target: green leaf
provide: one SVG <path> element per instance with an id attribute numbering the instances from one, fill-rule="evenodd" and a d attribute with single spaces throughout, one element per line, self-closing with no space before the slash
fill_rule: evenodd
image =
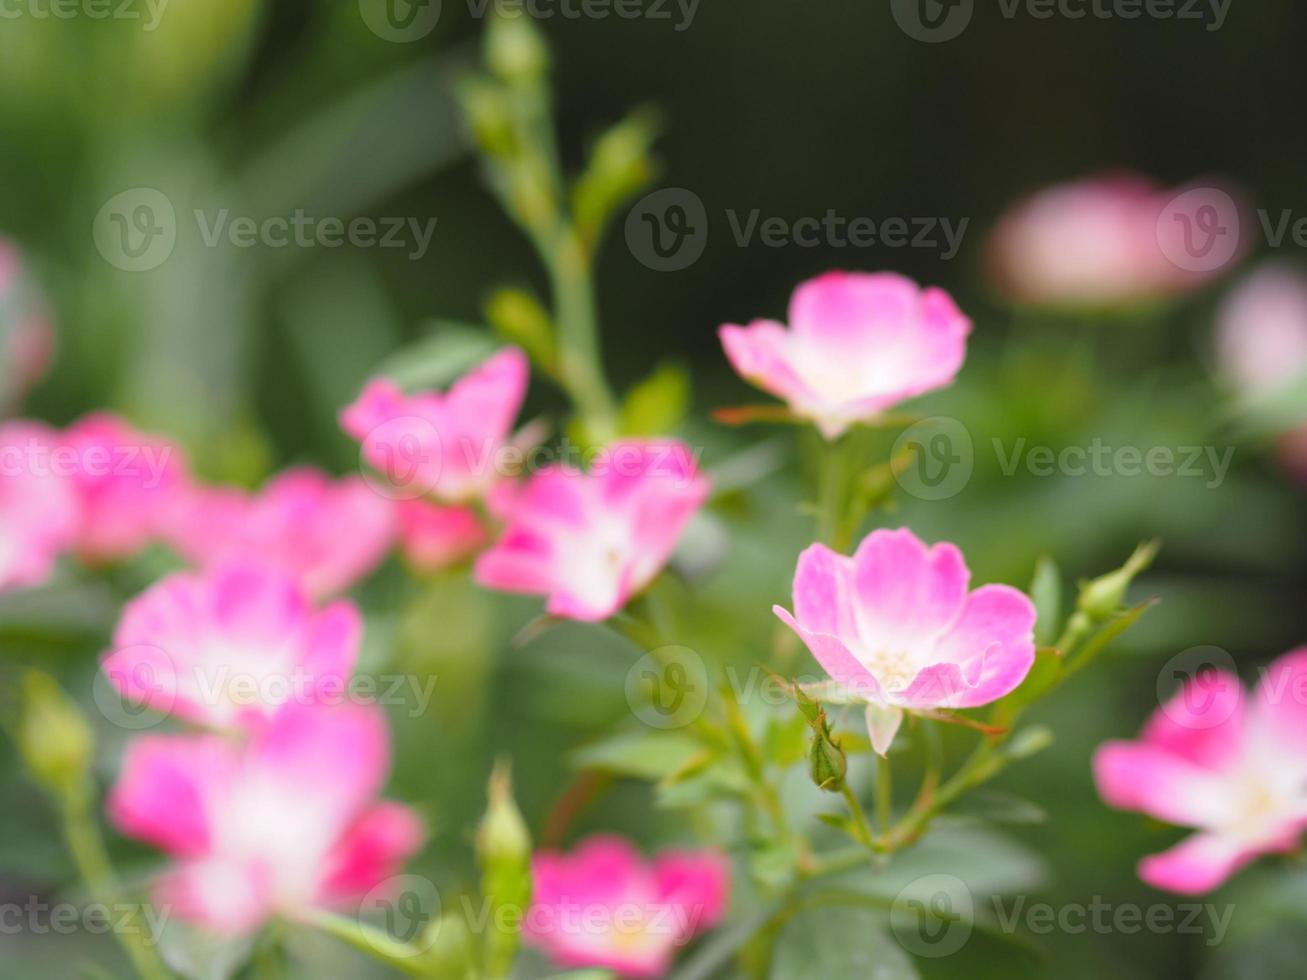
<path id="1" fill-rule="evenodd" d="M 661 780 L 677 774 L 703 752 L 703 747 L 694 737 L 676 732 L 658 732 L 650 731 L 619 734 L 582 748 L 572 753 L 571 760 L 574 767 L 600 770 L 623 776 L 651 780 Z"/>
<path id="2" fill-rule="evenodd" d="M 1041 646 L 1050 646 L 1054 644 L 1059 633 L 1062 593 L 1060 574 L 1054 561 L 1047 556 L 1041 556 L 1037 562 L 1030 590 L 1030 594 L 1037 612 L 1037 617 L 1035 630 L 1036 643 Z"/>
<path id="3" fill-rule="evenodd" d="M 772 980 L 810 980 L 814 978 L 866 978 L 870 980 L 916 980 L 919 975 L 910 957 L 882 926 L 885 917 L 871 909 L 842 907 L 820 907 L 806 910 L 790 919 L 778 936 L 768 977 Z"/>
<path id="4" fill-rule="evenodd" d="M 1039 647 L 1036 651 L 1035 661 L 1022 684 L 995 704 L 990 716 L 993 724 L 1000 728 L 1010 728 L 1020 711 L 1049 691 L 1065 674 L 1063 658 L 1057 650 L 1047 647 Z"/>
<path id="5" fill-rule="evenodd" d="M 553 325 L 549 314 L 535 296 L 525 290 L 513 288 L 500 288 L 492 294 L 485 307 L 485 315 L 492 329 L 507 341 L 522 348 L 537 366 L 553 376 L 557 374 L 557 356 Z"/>
<path id="6" fill-rule="evenodd" d="M 578 232 L 590 246 L 597 242 L 607 221 L 625 201 L 631 198 L 651 182 L 655 174 L 655 165 L 649 154 L 661 128 L 659 113 L 650 106 L 639 108 L 601 135 L 592 148 L 585 170 L 576 181 L 572 191 L 572 206 Z"/>
<path id="7" fill-rule="evenodd" d="M 1022 825 L 1046 823 L 1047 813 L 1033 802 L 1011 794 L 990 790 L 977 790 L 961 798 L 948 812 L 953 816 L 965 816 L 992 822 Z"/>
<path id="8" fill-rule="evenodd" d="M 623 403 L 620 414 L 620 427 L 623 434 L 638 436 L 666 435 L 677 430 L 683 421 L 688 408 L 690 395 L 689 379 L 684 368 L 671 364 L 664 364 L 630 390 Z"/>
<path id="9" fill-rule="evenodd" d="M 437 321 L 431 334 L 401 349 L 388 357 L 372 370 L 373 375 L 391 379 L 407 390 L 444 387 L 495 351 L 498 346 L 496 338 L 486 330 L 472 325 L 447 321 Z"/>

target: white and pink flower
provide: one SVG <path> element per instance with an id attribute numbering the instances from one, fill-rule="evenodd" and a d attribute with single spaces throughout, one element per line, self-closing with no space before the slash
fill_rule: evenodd
<path id="1" fill-rule="evenodd" d="M 389 492 L 399 500 L 430 496 L 447 503 L 464 503 L 482 496 L 503 477 L 501 453 L 508 444 L 530 380 L 527 356 L 516 348 L 504 348 L 454 383 L 447 392 L 424 391 L 409 396 L 394 382 L 384 378 L 371 380 L 357 400 L 341 413 L 341 424 L 347 434 L 360 441 L 363 460 L 386 480 Z"/>
<path id="2" fill-rule="evenodd" d="M 1269 264 L 1258 269 L 1244 279 L 1223 303 L 1218 316 L 1216 338 L 1217 368 L 1237 392 L 1248 398 L 1271 395 L 1297 382 L 1307 380 L 1307 276 L 1289 265 Z"/>
<path id="3" fill-rule="evenodd" d="M 1140 878 L 1155 887 L 1184 894 L 1208 893 L 1258 856 L 1295 850 L 1307 823 L 1307 648 L 1300 648 L 1277 660 L 1264 675 L 1251 699 L 1247 698 L 1239 678 L 1227 672 L 1212 669 L 1193 677 L 1149 719 L 1138 741 L 1110 741 L 1099 748 L 1093 761 L 1099 794 L 1113 808 L 1141 812 L 1158 820 L 1198 830 L 1169 850 L 1145 858 L 1139 865 Z"/>
<path id="4" fill-rule="evenodd" d="M 785 400 L 794 415 L 813 421 L 827 438 L 834 439 L 855 423 L 872 420 L 905 400 L 950 385 L 963 363 L 971 324 L 944 290 L 920 287 L 910 279 L 893 273 L 874 274 L 831 272 L 801 284 L 795 291 L 789 308 L 789 329 L 777 321 L 756 321 L 748 326 L 724 325 L 719 332 L 726 354 L 736 371 L 755 385 Z"/>
<path id="5" fill-rule="evenodd" d="M 60 555 L 72 545 L 79 526 L 78 502 L 71 483 L 53 471 L 50 465 L 50 454 L 59 441 L 58 434 L 45 426 L 27 422 L 12 422 L 0 426 L 0 591 L 41 585 L 49 578 Z"/>
<path id="6" fill-rule="evenodd" d="M 868 729 L 876 752 L 885 755 L 906 711 L 972 708 L 991 703 L 1019 687 L 1033 665 L 1035 609 L 1029 598 L 1012 586 L 989 584 L 968 592 L 970 574 L 960 550 L 947 542 L 928 547 L 907 529 L 873 531 L 851 558 L 816 543 L 801 554 L 794 579 L 794 615 L 777 605 L 775 614 L 798 634 L 834 683 L 826 697 L 866 704 Z"/>
<path id="7" fill-rule="evenodd" d="M 157 882 L 155 900 L 181 917 L 225 934 L 246 934 L 275 915 L 296 918 L 314 910 L 346 908 L 396 874 L 421 845 L 424 833 L 419 818 L 409 807 L 376 799 L 389 769 L 389 736 L 380 709 L 355 705 L 293 705 L 241 743 L 221 736 L 142 736 L 130 743 L 108 802 L 109 817 L 122 833 L 167 852 L 176 862 Z"/>
<path id="8" fill-rule="evenodd" d="M 81 517 L 75 549 L 86 560 L 97 564 L 126 558 L 164 536 L 167 518 L 177 497 L 189 485 L 188 467 L 181 449 L 164 438 L 138 431 L 116 415 L 100 412 L 83 417 L 64 432 L 59 449 L 54 463 L 57 468 L 66 468 L 78 498 Z"/>
<path id="9" fill-rule="evenodd" d="M 114 635 L 114 649 L 103 658 L 102 672 L 127 700 L 198 725 L 223 729 L 261 724 L 289 704 L 341 697 L 352 675 L 361 641 L 362 620 L 354 604 L 342 599 L 319 611 L 295 579 L 279 569 L 255 564 L 236 564 L 201 573 L 179 573 L 166 577 L 127 604 Z"/>
<path id="10" fill-rule="evenodd" d="M 419 572 L 430 573 L 448 568 L 466 560 L 486 546 L 489 540 L 485 527 L 475 510 L 464 507 L 443 506 L 422 500 L 407 500 L 398 503 L 397 509 L 400 549 L 409 564 Z"/>
<path id="11" fill-rule="evenodd" d="M 668 562 L 686 525 L 708 497 L 711 484 L 698 473 L 695 455 L 683 443 L 633 440 L 608 445 L 588 474 L 561 464 L 537 472 L 512 503 L 507 527 L 497 542 L 476 561 L 475 578 L 481 585 L 502 591 L 546 596 L 549 614 L 585 621 L 602 621 L 620 610 L 631 597 L 647 587 Z"/>
<path id="12" fill-rule="evenodd" d="M 1044 188 L 1017 204 L 999 221 L 988 244 L 988 270 L 997 287 L 1011 302 L 1032 306 L 1073 309 L 1101 309 L 1127 307 L 1155 301 L 1195 288 L 1234 263 L 1239 253 L 1239 207 L 1233 196 L 1217 187 L 1168 190 L 1139 175 L 1122 172 Z"/>
<path id="13" fill-rule="evenodd" d="M 181 497 L 169 520 L 169 540 L 185 558 L 204 568 L 236 560 L 252 558 L 290 573 L 313 595 L 320 598 L 342 593 L 373 571 L 388 554 L 396 533 L 395 502 L 379 495 L 358 476 L 335 479 L 316 469 L 301 467 L 282 472 L 267 483 L 257 495 L 230 487 L 197 487 Z"/>
<path id="14" fill-rule="evenodd" d="M 666 975 L 677 950 L 699 932 L 717 924 L 725 914 L 731 876 L 725 859 L 715 851 L 665 852 L 647 863 L 629 842 L 609 835 L 589 838 L 570 854 L 542 851 L 532 858 L 533 903 L 526 917 L 525 942 L 545 952 L 561 968 L 602 968 L 629 977 L 660 977 Z"/>

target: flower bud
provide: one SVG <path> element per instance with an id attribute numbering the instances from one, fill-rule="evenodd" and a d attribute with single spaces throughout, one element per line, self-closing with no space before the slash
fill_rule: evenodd
<path id="1" fill-rule="evenodd" d="M 492 72 L 502 80 L 511 84 L 529 84 L 540 80 L 549 69 L 549 53 L 543 38 L 537 28 L 524 13 L 512 16 L 502 15 L 494 18 L 489 25 L 486 38 L 486 61 Z"/>
<path id="2" fill-rule="evenodd" d="M 474 138 L 479 148 L 488 156 L 495 159 L 503 159 L 512 156 L 517 146 L 512 124 L 511 113 L 505 93 L 501 87 L 486 80 L 470 80 L 459 86 L 457 91 L 458 97 Z"/>
<path id="3" fill-rule="evenodd" d="M 505 288 L 494 292 L 486 306 L 486 317 L 492 327 L 504 338 L 526 350 L 533 360 L 547 370 L 555 369 L 556 354 L 552 323 L 549 315 L 534 296 L 522 289 Z"/>
<path id="4" fill-rule="evenodd" d="M 1082 587 L 1078 605 L 1080 610 L 1093 619 L 1099 621 L 1105 620 L 1116 614 L 1123 604 L 1127 590 L 1133 579 L 1151 563 L 1160 546 L 1154 541 L 1139 546 L 1121 568 L 1091 581 Z"/>
<path id="5" fill-rule="evenodd" d="M 20 749 L 31 772 L 45 786 L 63 800 L 72 800 L 85 791 L 94 742 L 90 727 L 77 707 L 63 692 L 52 677 L 32 670 L 23 679 L 23 711 L 18 736 Z"/>
<path id="6" fill-rule="evenodd" d="M 513 798 L 510 769 L 507 763 L 499 762 L 494 767 L 488 785 L 489 804 L 477 834 L 477 850 L 479 858 L 484 867 L 501 866 L 514 866 L 526 863 L 531 855 L 531 839 L 523 817 Z"/>
<path id="7" fill-rule="evenodd" d="M 838 792 L 842 790 L 847 770 L 847 760 L 843 751 L 829 736 L 829 731 L 815 731 L 809 759 L 811 779 L 821 790 L 829 792 Z"/>

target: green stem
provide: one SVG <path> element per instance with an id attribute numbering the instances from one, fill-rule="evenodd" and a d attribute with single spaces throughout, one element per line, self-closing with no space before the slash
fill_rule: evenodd
<path id="1" fill-rule="evenodd" d="M 60 799 L 64 837 L 78 871 L 88 890 L 100 901 L 117 896 L 121 890 L 88 802 L 89 797 L 85 799 Z M 142 980 L 170 980 L 170 976 L 158 955 L 143 935 L 133 929 L 114 929 L 115 938 Z"/>
<path id="2" fill-rule="evenodd" d="M 860 800 L 846 781 L 842 785 L 841 790 L 853 817 L 859 840 L 868 848 L 874 850 L 874 843 L 875 837 Z"/>
<path id="3" fill-rule="evenodd" d="M 823 441 L 822 455 L 818 487 L 818 511 L 817 540 L 841 551 L 842 537 L 844 492 L 843 481 L 843 454 L 840 440 Z"/>
<path id="4" fill-rule="evenodd" d="M 366 955 L 389 965 L 402 972 L 416 976 L 427 976 L 429 972 L 424 961 L 424 952 L 409 944 L 395 939 L 383 931 L 358 921 L 327 912 L 313 912 L 306 915 L 304 919 L 306 923 L 339 940 Z"/>
<path id="5" fill-rule="evenodd" d="M 876 815 L 877 826 L 887 830 L 892 824 L 892 771 L 890 762 L 887 757 L 877 756 Z"/>
<path id="6" fill-rule="evenodd" d="M 569 394 L 585 421 L 588 437 L 600 443 L 617 435 L 617 412 L 615 400 L 605 380 L 599 338 L 598 319 L 590 260 L 571 223 L 564 223 L 558 234 L 554 251 L 544 258 L 549 268 L 556 307 L 560 372 Z"/>

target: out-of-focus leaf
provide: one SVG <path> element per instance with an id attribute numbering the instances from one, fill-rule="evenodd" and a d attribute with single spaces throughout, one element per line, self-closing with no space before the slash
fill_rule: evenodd
<path id="1" fill-rule="evenodd" d="M 1041 556 L 1037 563 L 1030 590 L 1030 594 L 1037 612 L 1035 631 L 1036 641 L 1040 646 L 1051 646 L 1059 635 L 1060 625 L 1061 595 L 1062 590 L 1060 576 L 1056 563 L 1047 556 Z"/>
<path id="2" fill-rule="evenodd" d="M 883 917 L 868 909 L 840 907 L 821 907 L 803 911 L 787 922 L 777 938 L 768 977 L 772 980 L 810 980 L 814 978 L 865 978 L 869 980 L 915 980 L 919 975 L 910 957 L 882 926 Z"/>
<path id="3" fill-rule="evenodd" d="M 1035 803 L 1014 795 L 991 790 L 978 790 L 964 796 L 948 811 L 951 816 L 966 816 L 997 823 L 1020 824 L 1038 824 L 1047 821 L 1047 813 Z"/>
<path id="4" fill-rule="evenodd" d="M 432 387 L 444 387 L 495 351 L 499 344 L 489 331 L 472 325 L 447 321 L 434 321 L 430 335 L 390 355 L 373 369 L 372 374 L 390 379 L 409 390 Z"/>
<path id="5" fill-rule="evenodd" d="M 673 364 L 664 364 L 632 388 L 622 404 L 620 415 L 620 427 L 623 434 L 637 436 L 667 435 L 676 431 L 682 423 L 689 405 L 689 378 L 684 368 Z"/>
<path id="6" fill-rule="evenodd" d="M 696 739 L 680 733 L 651 731 L 621 734 L 582 748 L 571 754 L 573 767 L 603 770 L 619 775 L 651 780 L 659 780 L 672 775 L 684 767 L 703 751 L 703 747 Z"/>

